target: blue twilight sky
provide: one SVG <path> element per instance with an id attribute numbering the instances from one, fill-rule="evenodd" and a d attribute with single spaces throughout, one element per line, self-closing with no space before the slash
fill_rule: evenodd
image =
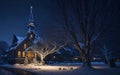
<path id="1" fill-rule="evenodd" d="M 64 23 L 60 23 L 61 14 L 60 16 L 61 11 L 56 7 L 57 5 L 56 0 L 0 0 L 0 40 L 2 40 L 7 41 L 10 45 L 12 40 L 13 34 L 15 34 L 19 36 L 25 36 L 27 31 L 27 26 L 29 18 L 30 11 L 30 7 L 32 4 L 33 8 L 34 19 L 35 25 L 36 33 L 40 34 L 42 37 L 45 33 L 46 34 L 54 32 L 54 29 L 57 29 L 59 33 L 61 30 L 59 29 L 61 24 L 63 24 Z M 118 14 L 114 14 L 113 18 L 110 18 L 107 22 L 113 21 L 114 22 L 108 25 L 111 27 L 109 33 L 107 34 L 107 38 L 109 38 L 109 41 L 114 43 L 110 43 L 113 45 L 119 45 L 120 41 L 119 42 L 120 34 L 120 16 L 120 4 L 119 0 L 110 0 L 113 1 L 113 4 L 110 5 L 114 5 L 114 10 L 112 11 Z M 71 13 L 72 13 L 72 9 L 71 8 L 67 8 L 66 12 L 67 11 Z M 66 0 L 66 4 L 67 2 L 69 7 L 70 6 L 69 1 L 71 0 Z M 101 5 L 97 4 L 102 7 L 103 6 L 101 3 Z M 97 1 L 101 1 L 102 0 L 97 0 Z M 73 2 L 76 0 L 72 0 Z M 102 11 L 104 12 L 108 11 L 106 10 L 107 11 Z M 103 0 L 104 1 L 106 0 Z"/>
<path id="2" fill-rule="evenodd" d="M 25 36 L 27 31 L 27 26 L 29 18 L 30 11 L 30 7 L 32 4 L 33 8 L 34 19 L 36 27 L 37 28 L 38 24 L 41 29 L 41 32 L 43 28 L 48 27 L 44 25 L 47 25 L 48 22 L 50 23 L 52 19 L 51 10 L 53 9 L 50 8 L 51 6 L 52 1 L 48 0 L 44 1 L 45 0 L 0 0 L 0 36 L 1 34 L 0 39 L 1 40 L 7 41 L 10 45 L 12 38 L 13 34 L 15 34 L 19 36 Z M 51 18 L 51 19 L 48 20 L 48 18 Z M 36 30 L 37 33 L 37 29 Z"/>

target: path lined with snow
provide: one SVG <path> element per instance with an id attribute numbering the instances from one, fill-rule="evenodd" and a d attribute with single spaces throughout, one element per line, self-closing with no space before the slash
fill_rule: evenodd
<path id="1" fill-rule="evenodd" d="M 33 72 L 37 74 L 38 75 L 120 75 L 120 67 L 115 68 L 110 68 L 105 65 L 106 64 L 100 63 L 92 63 L 94 68 L 95 69 L 83 68 L 81 66 L 80 67 L 81 63 L 56 63 L 56 64 L 41 66 L 37 66 L 33 64 L 30 64 L 26 66 L 22 64 L 8 65 L 4 65 L 2 66 L 17 68 L 17 69 L 21 69 Z M 118 63 L 119 65 L 120 66 L 120 63 Z"/>

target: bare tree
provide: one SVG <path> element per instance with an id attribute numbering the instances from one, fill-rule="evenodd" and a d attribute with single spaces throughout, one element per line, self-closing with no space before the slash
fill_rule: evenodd
<path id="1" fill-rule="evenodd" d="M 106 63 L 107 64 L 109 64 L 110 56 L 110 50 L 107 49 L 105 43 L 102 51 L 104 55 Z"/>
<path id="2" fill-rule="evenodd" d="M 39 40 L 38 42 L 31 46 L 31 47 L 34 51 L 34 53 L 35 51 L 40 59 L 40 64 L 43 65 L 45 64 L 44 58 L 48 55 L 53 53 L 57 51 L 57 50 L 62 47 L 67 43 L 63 41 L 62 42 L 58 44 L 54 42 L 48 42 L 47 40 L 47 42 L 44 40 Z"/>
<path id="3" fill-rule="evenodd" d="M 90 61 L 91 55 L 91 50 L 92 52 L 91 46 L 95 44 L 93 43 L 97 41 L 95 40 L 99 40 L 103 34 L 104 32 L 105 34 L 106 27 L 107 23 L 106 25 L 106 20 L 108 19 L 108 15 L 111 16 L 109 15 L 113 16 L 112 15 L 112 10 L 110 10 L 111 7 L 110 8 L 111 1 L 109 0 L 109 1 L 107 0 L 104 5 L 104 8 L 100 9 L 99 6 L 97 6 L 97 0 L 70 0 L 71 6 L 74 11 L 75 9 L 75 13 L 76 13 L 74 16 L 77 16 L 75 20 L 78 20 L 78 24 L 74 23 L 73 17 L 72 18 L 73 14 L 69 15 L 67 14 L 70 12 L 66 11 L 67 9 L 66 0 L 60 0 L 59 2 L 60 8 L 61 8 L 64 20 L 65 26 L 64 25 L 65 30 L 67 30 L 71 37 L 76 49 L 80 52 L 81 58 L 82 58 L 83 66 L 87 66 L 91 67 L 91 59 Z M 81 31 L 78 33 L 75 31 L 77 30 Z M 104 10 L 109 10 L 111 11 L 111 12 L 106 11 Z M 100 22 L 97 21 L 97 19 L 100 19 Z M 97 9 L 99 8 L 99 10 Z"/>
<path id="4" fill-rule="evenodd" d="M 106 65 L 107 63 L 109 67 L 116 67 L 115 61 L 114 60 L 116 59 L 111 58 L 112 50 L 108 49 L 104 43 L 103 51 L 102 49 L 106 63 Z"/>

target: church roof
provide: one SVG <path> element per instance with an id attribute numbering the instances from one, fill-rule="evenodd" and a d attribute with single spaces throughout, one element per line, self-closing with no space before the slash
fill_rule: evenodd
<path id="1" fill-rule="evenodd" d="M 17 36 L 18 42 L 17 40 L 17 44 L 20 44 L 26 37 Z"/>
<path id="2" fill-rule="evenodd" d="M 16 37 L 12 39 L 16 39 L 12 41 L 15 41 L 13 42 L 12 43 L 12 44 L 10 48 L 7 52 L 15 49 L 19 46 L 22 45 L 20 44 L 26 41 L 24 40 L 30 39 L 27 37 L 30 35 L 26 34 L 28 35 L 24 37 L 13 35 Z M 31 5 L 29 20 L 28 30 L 28 34 L 29 33 L 33 32 L 35 34 L 34 27 L 34 25 L 33 20 L 34 22 L 33 17 L 33 10 L 32 12 L 33 8 Z M 33 41 L 32 39 L 33 44 L 34 43 L 37 42 L 38 38 L 36 38 L 36 35 Z M 28 40 L 28 41 L 29 41 L 30 40 Z"/>
<path id="3" fill-rule="evenodd" d="M 26 37 L 16 36 L 18 40 L 17 43 L 17 45 L 10 48 L 8 51 L 10 51 L 17 48 L 19 45 L 19 43 L 20 45 L 25 38 L 26 40 Z"/>

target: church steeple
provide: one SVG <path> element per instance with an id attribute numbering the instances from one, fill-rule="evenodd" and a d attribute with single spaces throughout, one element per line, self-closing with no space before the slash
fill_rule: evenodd
<path id="1" fill-rule="evenodd" d="M 33 7 L 31 5 L 30 9 L 31 7 L 30 14 L 29 21 L 32 22 L 33 22 Z"/>
<path id="2" fill-rule="evenodd" d="M 31 5 L 30 9 L 31 8 L 30 12 L 29 21 L 28 28 L 28 32 L 34 31 L 34 26 L 33 13 L 33 7 Z"/>
<path id="3" fill-rule="evenodd" d="M 27 37 L 30 39 L 34 39 L 35 38 L 35 34 L 34 27 L 36 26 L 34 26 L 33 13 L 33 7 L 31 5 L 30 10 L 30 14 L 29 19 L 28 28 Z"/>

